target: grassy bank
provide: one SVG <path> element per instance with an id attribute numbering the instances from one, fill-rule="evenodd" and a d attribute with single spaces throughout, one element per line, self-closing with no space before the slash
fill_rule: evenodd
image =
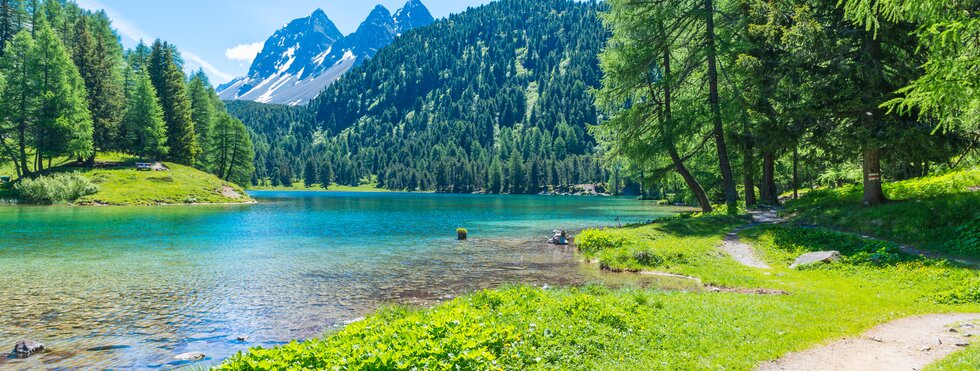
<path id="1" fill-rule="evenodd" d="M 224 181 L 213 175 L 191 167 L 172 163 L 164 163 L 168 171 L 137 171 L 135 167 L 136 159 L 123 154 L 104 154 L 97 159 L 101 166 L 94 168 L 76 166 L 73 162 L 64 161 L 50 170 L 47 174 L 64 173 L 79 173 L 96 185 L 98 189 L 96 193 L 81 197 L 71 203 L 75 205 L 157 205 L 182 204 L 235 203 L 254 202 L 241 187 Z M 16 193 L 11 189 L 6 192 L 6 197 L 16 197 Z"/>
<path id="2" fill-rule="evenodd" d="M 914 246 L 921 249 L 980 261 L 980 168 L 943 175 L 886 184 L 884 190 L 890 202 L 880 207 L 868 208 L 861 206 L 861 186 L 856 186 L 812 191 L 799 200 L 788 202 L 785 213 L 795 216 L 795 220 L 801 223 L 816 224 L 837 229 L 871 235 L 880 238 Z"/>
<path id="3" fill-rule="evenodd" d="M 233 370 L 302 368 L 319 369 L 336 367 L 359 369 L 424 368 L 441 369 L 750 369 L 763 362 L 843 336 L 854 335 L 883 322 L 916 314 L 980 311 L 980 273 L 945 261 L 900 254 L 895 243 L 866 241 L 854 235 L 796 226 L 759 226 L 740 233 L 773 268 L 766 270 L 744 267 L 717 249 L 725 233 L 748 222 L 745 218 L 720 215 L 676 217 L 647 225 L 583 233 L 578 242 L 586 257 L 611 270 L 656 271 L 699 277 L 705 285 L 737 290 L 672 292 L 649 288 L 612 289 L 597 285 L 574 288 L 548 289 L 512 286 L 469 294 L 430 309 L 391 306 L 324 338 L 267 349 L 256 348 L 228 360 L 221 368 Z M 800 253 L 821 250 L 838 250 L 845 256 L 840 262 L 799 270 L 787 267 Z M 971 350 L 948 361 L 953 366 L 975 359 L 975 351 Z M 931 196 L 940 197 L 961 192 L 951 186 Z"/>

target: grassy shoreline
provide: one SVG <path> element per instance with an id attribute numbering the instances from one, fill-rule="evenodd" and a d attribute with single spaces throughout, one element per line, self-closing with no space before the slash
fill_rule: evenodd
<path id="1" fill-rule="evenodd" d="M 163 163 L 167 171 L 137 171 L 135 167 L 136 159 L 130 156 L 121 154 L 107 154 L 99 158 L 102 165 L 94 168 L 75 166 L 73 162 L 63 162 L 50 170 L 45 174 L 77 173 L 88 179 L 98 187 L 98 192 L 64 204 L 75 206 L 161 206 L 194 205 L 252 204 L 256 202 L 240 186 L 224 181 L 213 175 L 192 167 L 171 163 Z M 14 198 L 16 192 L 8 189 L 1 196 Z"/>
<path id="2" fill-rule="evenodd" d="M 747 222 L 744 218 L 721 215 L 704 215 L 696 217 L 676 217 L 651 224 L 599 231 L 594 241 L 578 241 L 586 260 L 596 260 L 605 268 L 615 270 L 647 270 L 697 277 L 706 285 L 789 293 L 785 295 L 763 295 L 741 292 L 688 292 L 641 288 L 612 289 L 597 285 L 551 289 L 511 286 L 468 294 L 431 308 L 387 307 L 326 337 L 268 349 L 256 348 L 226 360 L 220 368 L 234 370 L 304 368 L 406 368 L 538 369 L 547 368 L 578 369 L 628 368 L 643 369 L 750 369 L 762 363 L 840 337 L 856 335 L 878 324 L 912 315 L 957 312 L 980 312 L 980 273 L 942 260 L 900 254 L 894 243 L 869 241 L 853 235 L 792 225 L 752 227 L 739 233 L 773 269 L 767 270 L 744 267 L 716 249 L 726 234 Z M 801 253 L 819 250 L 840 250 L 845 257 L 841 262 L 807 269 L 789 269 L 789 263 Z M 959 184 L 933 196 L 960 196 Z M 971 350 L 958 356 L 968 362 L 976 353 Z"/>

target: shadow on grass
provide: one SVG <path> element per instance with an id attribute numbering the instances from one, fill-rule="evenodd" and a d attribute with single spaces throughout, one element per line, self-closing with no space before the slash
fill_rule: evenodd
<path id="1" fill-rule="evenodd" d="M 823 228 L 779 225 L 757 227 L 746 232 L 750 236 L 755 239 L 765 236 L 771 239 L 774 248 L 795 256 L 810 252 L 823 251 L 839 251 L 843 256 L 842 263 L 858 265 L 891 266 L 912 261 L 933 262 L 939 261 L 903 253 L 898 245 L 889 241 L 871 240 L 865 239 L 855 235 L 828 230 Z"/>
<path id="2" fill-rule="evenodd" d="M 662 220 L 656 222 L 663 232 L 680 237 L 705 237 L 709 236 L 722 235 L 729 232 L 732 228 L 749 223 L 750 219 L 746 216 L 714 215 L 703 216 L 695 218 L 684 215 Z"/>

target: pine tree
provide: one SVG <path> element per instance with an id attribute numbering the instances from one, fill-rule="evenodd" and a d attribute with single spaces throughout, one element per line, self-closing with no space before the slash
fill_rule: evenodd
<path id="1" fill-rule="evenodd" d="M 223 106 L 219 107 L 215 106 L 216 93 L 210 84 L 206 75 L 202 70 L 200 70 L 192 76 L 188 85 L 188 95 L 191 105 L 191 118 L 194 123 L 196 136 L 202 148 L 208 148 L 210 141 L 210 131 L 214 123 L 217 112 L 219 108 L 223 110 Z M 207 156 L 201 154 L 197 162 L 200 167 L 211 170 L 211 165 L 208 161 Z"/>
<path id="2" fill-rule="evenodd" d="M 222 179 L 242 185 L 246 185 L 251 178 L 254 171 L 254 151 L 248 130 L 242 122 L 225 113 L 220 113 L 216 119 L 212 132 L 211 145 L 208 151 L 210 157 L 208 161 L 213 165 L 213 173 Z"/>
<path id="3" fill-rule="evenodd" d="M 82 16 L 77 21 L 74 35 L 75 39 L 74 61 L 85 83 L 87 94 L 88 108 L 92 115 L 93 125 L 93 139 L 94 151 L 88 158 L 89 164 L 94 164 L 97 151 L 112 149 L 116 146 L 119 128 L 119 124 L 124 108 L 124 99 L 122 83 L 118 70 L 117 60 L 111 51 L 112 47 L 105 42 L 105 38 L 92 36 L 87 16 Z"/>
<path id="4" fill-rule="evenodd" d="M 163 116 L 163 111 L 159 103 L 156 92 L 148 76 L 144 73 L 139 73 L 136 78 L 136 85 L 128 100 L 125 116 L 123 121 L 126 128 L 128 146 L 131 151 L 144 158 L 156 160 L 164 158 L 169 151 L 166 145 L 167 135 L 166 125 Z"/>
<path id="5" fill-rule="evenodd" d="M 135 89 L 138 74 L 147 72 L 151 50 L 146 44 L 141 41 L 132 49 L 126 51 L 123 56 L 125 63 L 130 67 L 125 69 L 124 82 L 124 92 L 128 100 L 129 94 Z"/>
<path id="6" fill-rule="evenodd" d="M 35 169 L 40 172 L 45 166 L 45 159 L 49 163 L 53 157 L 66 156 L 81 159 L 91 154 L 93 149 L 92 138 L 92 119 L 86 103 L 86 94 L 84 83 L 69 54 L 55 32 L 45 21 L 35 25 L 36 33 L 35 53 L 37 60 L 37 78 L 39 82 L 35 93 L 40 97 L 34 125 L 33 136 L 36 162 Z"/>
<path id="7" fill-rule="evenodd" d="M 323 189 L 328 189 L 332 183 L 334 178 L 334 174 L 333 169 L 329 161 L 324 163 L 319 172 L 319 183 Z"/>
<path id="8" fill-rule="evenodd" d="M 174 48 L 167 43 L 157 40 L 153 45 L 149 61 L 148 70 L 152 82 L 157 92 L 168 128 L 167 144 L 169 151 L 169 158 L 175 162 L 188 165 L 193 165 L 198 157 L 200 150 L 196 137 L 194 125 L 191 116 L 190 102 L 187 96 L 183 73 L 178 65 L 176 57 L 173 53 Z"/>
<path id="9" fill-rule="evenodd" d="M 33 122 L 32 118 L 37 108 L 38 98 L 36 94 L 36 62 L 34 54 L 35 44 L 29 31 L 21 31 L 11 41 L 4 57 L 0 59 L 0 71 L 5 77 L 7 81 L 0 100 L 0 131 L 11 133 L 14 141 L 12 150 L 6 147 L 6 141 L 1 141 L 5 144 L 4 153 L 15 164 L 19 177 L 28 175 L 32 172 L 28 165 L 28 133 Z"/>
<path id="10" fill-rule="evenodd" d="M 316 168 L 312 159 L 308 159 L 306 163 L 304 170 L 304 185 L 306 188 L 310 188 L 317 183 L 319 177 L 316 171 Z"/>
<path id="11" fill-rule="evenodd" d="M 20 9 L 20 1 L 16 0 L 0 0 L 0 58 L 4 55 L 5 48 L 7 43 L 13 40 L 14 36 L 18 33 L 21 27 L 20 22 L 20 17 L 19 13 Z"/>

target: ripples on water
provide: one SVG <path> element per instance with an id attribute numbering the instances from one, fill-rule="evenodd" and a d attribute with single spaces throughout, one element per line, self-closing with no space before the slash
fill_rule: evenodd
<path id="1" fill-rule="evenodd" d="M 161 207 L 141 208 L 0 207 L 0 308 L 0 351 L 10 350 L 18 339 L 33 339 L 45 343 L 52 350 L 26 360 L 0 356 L 0 368 L 172 368 L 174 354 L 203 350 L 214 362 L 255 345 L 269 346 L 322 334 L 327 328 L 361 317 L 383 303 L 429 305 L 467 292 L 512 283 L 559 286 L 601 281 L 613 284 L 639 284 L 670 287 L 687 287 L 685 282 L 664 278 L 601 274 L 595 267 L 579 263 L 571 249 L 541 244 L 553 227 L 576 228 L 632 222 L 649 220 L 675 211 L 632 200 L 595 198 L 257 192 L 261 204 L 248 206 Z M 468 227 L 472 241 L 460 242 L 452 240 L 457 226 Z M 248 342 L 235 340 L 248 335 Z"/>

